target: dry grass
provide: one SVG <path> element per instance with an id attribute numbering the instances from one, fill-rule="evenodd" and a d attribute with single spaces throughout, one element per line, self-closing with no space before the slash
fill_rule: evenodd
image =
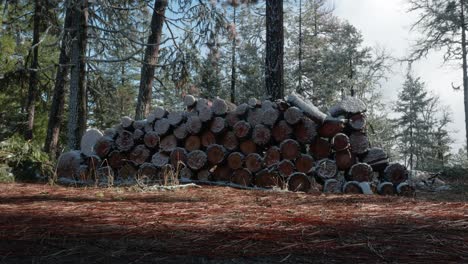
<path id="1" fill-rule="evenodd" d="M 69 188 L 57 186 L 21 184 L 0 184 L 0 263 L 249 263 L 468 263 L 468 202 L 464 201 L 450 201 L 431 199 L 351 195 L 314 195 L 297 193 L 247 190 L 209 186 L 202 188 L 178 190 L 174 192 L 135 192 L 128 188 Z"/>

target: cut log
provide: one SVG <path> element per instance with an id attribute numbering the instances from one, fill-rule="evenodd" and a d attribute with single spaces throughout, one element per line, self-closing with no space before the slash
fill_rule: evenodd
<path id="1" fill-rule="evenodd" d="M 317 127 L 316 123 L 309 118 L 307 117 L 303 117 L 300 122 L 295 125 L 294 128 L 294 134 L 298 142 L 305 144 L 309 144 L 314 140 L 317 135 Z"/>
<path id="2" fill-rule="evenodd" d="M 70 151 L 62 153 L 58 159 L 56 173 L 57 171 L 57 177 L 62 178 L 75 179 L 79 179 L 80 175 L 81 172 L 80 167 L 83 162 L 80 151 Z"/>
<path id="3" fill-rule="evenodd" d="M 125 116 L 121 118 L 121 125 L 124 129 L 128 130 L 132 128 L 133 128 L 133 124 L 134 120 L 131 117 Z"/>
<path id="4" fill-rule="evenodd" d="M 263 110 L 260 108 L 253 108 L 255 109 L 250 109 L 247 116 L 247 120 L 249 124 L 253 127 L 262 123 L 263 114 Z"/>
<path id="5" fill-rule="evenodd" d="M 259 154 L 255 153 L 249 153 L 245 158 L 245 165 L 248 170 L 254 173 L 255 173 L 261 169 L 262 167 L 262 162 L 263 162 L 262 158 Z"/>
<path id="6" fill-rule="evenodd" d="M 311 173 L 312 170 L 314 165 L 314 160 L 312 157 L 312 156 L 306 154 L 302 154 L 296 159 L 295 164 L 295 166 L 298 172 L 301 172 L 307 174 Z"/>
<path id="7" fill-rule="evenodd" d="M 118 175 L 120 179 L 125 180 L 132 180 L 137 179 L 138 175 L 138 167 L 131 163 L 125 163 L 118 171 Z"/>
<path id="8" fill-rule="evenodd" d="M 263 125 L 256 125 L 253 130 L 252 134 L 252 138 L 255 143 L 260 146 L 264 146 L 268 144 L 270 142 L 271 134 L 270 129 L 267 127 Z"/>
<path id="9" fill-rule="evenodd" d="M 226 114 L 228 109 L 228 106 L 224 99 L 217 98 L 213 101 L 212 105 L 212 109 L 215 115 L 221 116 Z"/>
<path id="10" fill-rule="evenodd" d="M 228 131 L 228 132 L 224 134 L 221 141 L 223 146 L 229 151 L 234 151 L 239 148 L 239 142 L 234 132 L 230 131 Z"/>
<path id="11" fill-rule="evenodd" d="M 130 152 L 129 156 L 129 160 L 130 160 L 137 164 L 142 164 L 146 162 L 149 158 L 150 154 L 150 150 L 144 145 L 138 145 Z"/>
<path id="12" fill-rule="evenodd" d="M 256 173 L 254 178 L 255 186 L 262 188 L 268 188 L 279 187 L 283 186 L 281 178 L 279 176 L 277 172 L 271 171 L 267 169 L 264 169 Z"/>
<path id="13" fill-rule="evenodd" d="M 267 109 L 276 108 L 277 108 L 277 107 L 276 103 L 273 102 L 267 99 L 268 100 L 263 100 L 261 104 L 261 108 L 265 110 Z"/>
<path id="14" fill-rule="evenodd" d="M 233 128 L 235 124 L 239 121 L 240 121 L 239 117 L 237 116 L 235 112 L 228 112 L 228 113 L 225 118 L 226 119 L 226 123 L 228 127 Z"/>
<path id="15" fill-rule="evenodd" d="M 408 171 L 406 167 L 405 166 L 398 163 L 392 163 L 387 166 L 387 167 L 384 172 L 384 177 L 386 181 L 392 182 L 395 185 L 393 186 L 397 186 L 401 183 L 407 181 L 408 177 Z"/>
<path id="16" fill-rule="evenodd" d="M 182 140 L 186 138 L 188 134 L 187 127 L 185 123 L 183 123 L 179 125 L 179 126 L 174 129 L 173 133 L 176 138 L 180 140 Z"/>
<path id="17" fill-rule="evenodd" d="M 288 124 L 293 125 L 297 124 L 303 117 L 304 116 L 303 111 L 298 108 L 299 107 L 292 107 L 288 108 L 284 113 L 284 119 Z"/>
<path id="18" fill-rule="evenodd" d="M 145 125 L 143 131 L 144 129 L 145 133 L 148 133 L 154 131 L 154 123 L 146 122 L 145 121 Z"/>
<path id="19" fill-rule="evenodd" d="M 242 168 L 244 169 L 238 169 L 234 171 L 231 178 L 231 182 L 242 186 L 248 186 L 252 185 L 252 174 L 248 169 Z"/>
<path id="20" fill-rule="evenodd" d="M 197 172 L 197 179 L 200 181 L 210 181 L 211 179 L 211 172 L 207 169 L 203 169 Z"/>
<path id="21" fill-rule="evenodd" d="M 201 130 L 202 126 L 202 122 L 198 116 L 190 116 L 187 120 L 186 124 L 187 128 L 187 131 L 192 134 L 198 134 Z"/>
<path id="22" fill-rule="evenodd" d="M 183 112 L 175 111 L 174 112 L 170 112 L 167 117 L 167 119 L 170 125 L 172 126 L 176 126 L 180 124 L 183 120 L 184 119 L 184 115 Z"/>
<path id="23" fill-rule="evenodd" d="M 350 146 L 350 141 L 349 137 L 345 134 L 341 133 L 337 133 L 332 139 L 331 144 L 335 151 L 339 152 L 340 151 L 347 150 Z"/>
<path id="24" fill-rule="evenodd" d="M 151 160 L 152 164 L 158 168 L 161 168 L 169 163 L 169 157 L 166 153 L 158 152 L 153 155 Z"/>
<path id="25" fill-rule="evenodd" d="M 297 172 L 288 177 L 288 189 L 289 191 L 298 192 L 308 192 L 310 191 L 312 186 L 311 180 L 306 174 L 299 172 Z"/>
<path id="26" fill-rule="evenodd" d="M 373 171 L 371 166 L 365 163 L 357 163 L 352 166 L 349 173 L 350 175 L 350 180 L 360 182 L 371 182 L 372 180 L 373 175 Z"/>
<path id="27" fill-rule="evenodd" d="M 124 159 L 126 159 L 125 155 L 121 152 L 117 150 L 115 150 L 111 152 L 108 157 L 107 160 L 108 165 L 113 169 L 116 170 L 120 169 L 124 164 L 125 163 Z"/>
<path id="28" fill-rule="evenodd" d="M 194 175 L 192 171 L 189 167 L 184 167 L 180 169 L 179 174 L 179 178 L 182 179 L 194 179 Z"/>
<path id="29" fill-rule="evenodd" d="M 361 132 L 354 132 L 350 135 L 350 139 L 349 137 L 352 152 L 357 154 L 360 155 L 365 153 L 369 150 L 370 144 L 367 135 Z"/>
<path id="30" fill-rule="evenodd" d="M 266 125 L 271 127 L 272 126 L 276 123 L 278 119 L 280 114 L 278 110 L 270 107 L 271 108 L 268 108 L 262 109 L 263 116 L 262 119 L 262 124 Z"/>
<path id="31" fill-rule="evenodd" d="M 185 95 L 183 99 L 183 102 L 185 106 L 189 109 L 193 108 L 193 106 L 194 108 L 197 102 L 197 100 L 194 96 L 190 95 Z"/>
<path id="32" fill-rule="evenodd" d="M 248 101 L 248 105 L 251 107 L 257 107 L 261 106 L 261 104 L 260 100 L 259 100 L 255 98 L 250 98 Z"/>
<path id="33" fill-rule="evenodd" d="M 103 135 L 105 137 L 107 137 L 111 139 L 117 138 L 116 137 L 118 134 L 116 129 L 114 128 L 108 128 L 104 130 Z"/>
<path id="34" fill-rule="evenodd" d="M 222 117 L 215 117 L 212 121 L 210 125 L 210 130 L 215 134 L 221 134 L 227 127 L 227 125 L 225 119 Z"/>
<path id="35" fill-rule="evenodd" d="M 153 110 L 153 115 L 154 113 L 155 120 L 161 119 L 167 116 L 168 112 L 162 107 L 159 106 L 157 107 Z"/>
<path id="36" fill-rule="evenodd" d="M 275 141 L 279 143 L 282 142 L 287 139 L 291 138 L 291 137 L 293 130 L 285 120 L 280 120 L 277 124 L 273 126 L 272 131 L 272 135 Z"/>
<path id="37" fill-rule="evenodd" d="M 235 133 L 236 137 L 241 138 L 239 139 L 247 138 L 250 134 L 251 127 L 249 123 L 245 121 L 241 120 L 235 124 L 233 128 Z"/>
<path id="38" fill-rule="evenodd" d="M 145 163 L 141 165 L 138 171 L 137 178 L 137 180 L 139 180 L 143 182 L 144 183 L 149 183 L 153 181 L 158 178 L 159 178 L 158 173 L 159 175 L 159 170 L 151 163 Z"/>
<path id="39" fill-rule="evenodd" d="M 170 155 L 170 160 L 171 164 L 174 168 L 178 168 L 184 164 L 186 164 L 187 151 L 183 148 L 178 147 L 173 150 Z"/>
<path id="40" fill-rule="evenodd" d="M 201 146 L 201 142 L 200 137 L 195 135 L 191 135 L 185 139 L 185 143 L 184 145 L 186 150 L 190 152 L 195 150 L 199 150 Z"/>
<path id="41" fill-rule="evenodd" d="M 207 106 L 205 106 L 198 110 L 198 116 L 201 122 L 207 122 L 211 120 L 212 120 L 213 116 L 213 112 L 211 108 Z"/>
<path id="42" fill-rule="evenodd" d="M 326 193 L 341 193 L 342 191 L 342 183 L 339 181 L 335 179 L 329 179 L 324 182 L 323 192 Z"/>
<path id="43" fill-rule="evenodd" d="M 379 184 L 377 190 L 380 195 L 395 195 L 395 190 L 393 184 L 390 182 L 383 182 Z"/>
<path id="44" fill-rule="evenodd" d="M 350 194 L 363 194 L 363 191 L 359 183 L 360 182 L 353 181 L 349 181 L 345 183 L 343 187 L 343 193 Z"/>
<path id="45" fill-rule="evenodd" d="M 154 124 L 154 130 L 160 137 L 169 133 L 170 125 L 169 120 L 166 118 L 161 118 L 163 119 L 156 120 Z"/>
<path id="46" fill-rule="evenodd" d="M 280 143 L 280 151 L 283 159 L 293 160 L 300 156 L 300 146 L 298 142 L 294 140 L 290 139 L 287 139 Z"/>
<path id="47" fill-rule="evenodd" d="M 240 149 L 243 154 L 246 155 L 257 152 L 257 145 L 251 140 L 246 140 L 240 143 Z"/>
<path id="48" fill-rule="evenodd" d="M 366 112 L 367 108 L 364 102 L 361 100 L 355 97 L 347 96 L 341 101 L 336 105 L 329 109 L 329 113 L 334 117 L 338 117 L 338 116 L 362 113 Z"/>
<path id="49" fill-rule="evenodd" d="M 265 153 L 264 158 L 264 162 L 266 167 L 269 167 L 279 162 L 281 158 L 281 153 L 279 147 L 275 146 L 271 146 Z"/>
<path id="50" fill-rule="evenodd" d="M 208 161 L 210 164 L 215 165 L 222 163 L 224 161 L 226 153 L 226 149 L 222 146 L 217 144 L 213 144 L 208 147 L 206 152 Z"/>
<path id="51" fill-rule="evenodd" d="M 383 161 L 388 163 L 388 157 L 386 153 L 383 149 L 379 148 L 370 148 L 366 155 L 362 160 L 362 162 L 366 163 L 372 166 L 372 165 L 380 162 Z"/>
<path id="52" fill-rule="evenodd" d="M 205 130 L 201 135 L 201 145 L 206 148 L 211 145 L 216 143 L 216 138 L 214 133 L 209 130 Z"/>
<path id="53" fill-rule="evenodd" d="M 117 138 L 115 142 L 117 146 L 118 149 L 122 151 L 129 151 L 134 145 L 133 133 L 128 131 L 122 131 Z"/>
<path id="54" fill-rule="evenodd" d="M 170 134 L 161 139 L 160 146 L 160 150 L 168 153 L 173 151 L 177 146 L 177 139 L 174 135 Z"/>
<path id="55" fill-rule="evenodd" d="M 250 106 L 248 104 L 244 103 L 242 104 L 241 104 L 237 106 L 235 111 L 236 115 L 240 116 L 244 116 L 246 113 L 247 115 L 247 113 L 250 108 Z"/>
<path id="56" fill-rule="evenodd" d="M 355 114 L 349 118 L 349 125 L 352 129 L 357 131 L 361 131 L 365 130 L 366 124 L 366 118 L 364 114 Z"/>
<path id="57" fill-rule="evenodd" d="M 231 180 L 232 170 L 226 165 L 217 165 L 212 174 L 212 178 L 214 181 L 223 182 L 228 182 Z"/>
<path id="58" fill-rule="evenodd" d="M 327 180 L 336 178 L 336 177 L 338 173 L 338 169 L 335 161 L 333 160 L 327 159 L 323 159 L 319 161 L 318 161 L 315 168 L 315 175 L 324 182 L 328 181 Z"/>
<path id="59" fill-rule="evenodd" d="M 320 124 L 325 120 L 326 116 L 326 115 L 310 102 L 307 102 L 301 98 L 301 97 L 296 94 L 292 94 L 287 97 L 287 102 L 297 107 L 303 111 L 305 115 L 312 119 Z"/>
<path id="60" fill-rule="evenodd" d="M 196 171 L 201 169 L 206 165 L 207 161 L 207 157 L 206 153 L 200 150 L 194 150 L 189 153 L 187 157 L 187 164 L 189 168 Z"/>
<path id="61" fill-rule="evenodd" d="M 239 169 L 243 167 L 244 157 L 244 156 L 242 153 L 238 152 L 234 152 L 228 155 L 227 162 L 228 166 L 232 169 L 235 170 Z"/>
<path id="62" fill-rule="evenodd" d="M 145 134 L 145 132 L 143 132 L 143 131 L 139 129 L 135 129 L 133 132 L 133 137 L 134 141 L 141 141 L 143 138 Z"/>
<path id="63" fill-rule="evenodd" d="M 356 157 L 348 150 L 343 150 L 335 153 L 335 158 L 337 166 L 338 169 L 344 171 L 345 171 L 351 168 L 356 162 Z"/>
<path id="64" fill-rule="evenodd" d="M 310 144 L 309 148 L 309 152 L 316 160 L 328 158 L 330 155 L 331 150 L 331 146 L 328 140 L 321 138 L 317 138 Z"/>
<path id="65" fill-rule="evenodd" d="M 410 197 L 414 197 L 415 193 L 415 189 L 410 185 L 406 182 L 401 182 L 403 183 L 398 184 L 396 190 L 398 194 L 398 195 L 403 196 Z"/>
<path id="66" fill-rule="evenodd" d="M 196 110 L 199 112 L 201 109 L 206 108 L 211 108 L 211 102 L 208 100 L 204 98 L 199 98 L 197 99 Z"/>
<path id="67" fill-rule="evenodd" d="M 133 127 L 136 131 L 138 129 L 144 131 L 144 129 L 147 124 L 146 120 L 138 120 L 133 122 Z"/>
<path id="68" fill-rule="evenodd" d="M 95 154 L 94 149 L 94 147 L 99 140 L 99 139 L 103 137 L 103 135 L 99 130 L 95 129 L 88 129 L 84 134 L 81 139 L 80 144 L 80 149 L 83 154 L 87 156 L 90 156 Z"/>
<path id="69" fill-rule="evenodd" d="M 147 132 L 144 137 L 144 143 L 148 148 L 153 149 L 157 147 L 159 143 L 160 139 L 156 132 L 152 131 L 151 132 Z"/>
<path id="70" fill-rule="evenodd" d="M 289 160 L 282 160 L 282 161 L 278 163 L 278 165 L 277 169 L 279 173 L 283 178 L 287 178 L 295 171 L 295 167 L 293 162 Z"/>
<path id="71" fill-rule="evenodd" d="M 339 119 L 326 119 L 323 124 L 322 124 L 318 130 L 318 134 L 322 137 L 329 138 L 331 138 L 337 134 L 342 132 L 345 126 L 343 120 Z"/>
<path id="72" fill-rule="evenodd" d="M 114 144 L 114 141 L 109 137 L 106 136 L 99 138 L 95 145 L 94 148 L 95 153 L 102 159 L 104 159 L 110 152 L 111 151 Z"/>

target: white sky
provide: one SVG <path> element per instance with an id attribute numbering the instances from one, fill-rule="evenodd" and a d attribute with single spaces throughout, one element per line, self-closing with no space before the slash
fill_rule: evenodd
<path id="1" fill-rule="evenodd" d="M 406 13 L 407 4 L 405 0 L 331 0 L 335 8 L 335 14 L 339 17 L 347 20 L 353 25 L 360 30 L 363 35 L 365 45 L 383 47 L 395 57 L 400 58 L 408 54 L 411 42 L 416 36 L 416 32 L 409 32 L 410 26 L 416 18 L 414 14 Z M 463 146 L 465 135 L 464 123 L 463 94 L 461 91 L 454 91 L 451 87 L 452 81 L 456 87 L 462 84 L 461 70 L 457 69 L 455 63 L 448 65 L 444 65 L 442 59 L 442 52 L 431 52 L 427 58 L 413 65 L 413 71 L 415 75 L 420 77 L 426 84 L 427 89 L 431 91 L 436 95 L 440 97 L 442 103 L 449 106 L 453 114 L 454 123 L 450 127 L 455 141 L 452 151 L 457 151 L 459 147 Z M 406 71 L 406 65 L 397 64 L 393 68 L 393 72 L 390 73 L 388 81 L 383 84 L 383 93 L 385 101 L 394 101 L 402 85 Z"/>

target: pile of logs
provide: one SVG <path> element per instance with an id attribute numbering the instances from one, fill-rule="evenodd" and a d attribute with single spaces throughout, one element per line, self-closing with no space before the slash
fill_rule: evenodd
<path id="1" fill-rule="evenodd" d="M 58 176 L 96 178 L 112 175 L 112 179 L 144 179 L 148 181 L 161 183 L 168 171 L 176 172 L 177 176 L 186 180 L 227 183 L 244 186 L 266 188 L 281 187 L 293 191 L 312 192 L 321 191 L 329 193 L 370 193 L 411 195 L 414 189 L 407 182 L 408 170 L 398 163 L 389 163 L 387 154 L 380 148 L 371 147 L 367 136 L 366 123 L 366 105 L 355 97 L 347 97 L 324 113 L 311 103 L 294 94 L 283 100 L 274 101 L 252 99 L 237 106 L 218 97 L 212 101 L 187 95 L 184 99 L 186 111 L 170 112 L 158 106 L 143 120 L 134 120 L 128 117 L 123 117 L 120 124 L 104 131 L 103 135 L 97 138 L 91 153 L 77 155 L 77 151 L 64 154 L 59 162 Z"/>

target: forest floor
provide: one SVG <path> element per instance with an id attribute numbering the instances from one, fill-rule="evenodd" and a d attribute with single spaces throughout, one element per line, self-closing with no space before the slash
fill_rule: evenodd
<path id="1" fill-rule="evenodd" d="M 208 186 L 172 191 L 141 192 L 136 188 L 80 188 L 34 184 L 12 183 L 0 184 L 0 263 L 427 263 L 468 263 L 468 181 L 458 182 L 457 188 L 445 193 L 418 193 L 414 198 L 353 195 L 318 195 L 284 192 L 242 190 L 225 187 Z"/>

